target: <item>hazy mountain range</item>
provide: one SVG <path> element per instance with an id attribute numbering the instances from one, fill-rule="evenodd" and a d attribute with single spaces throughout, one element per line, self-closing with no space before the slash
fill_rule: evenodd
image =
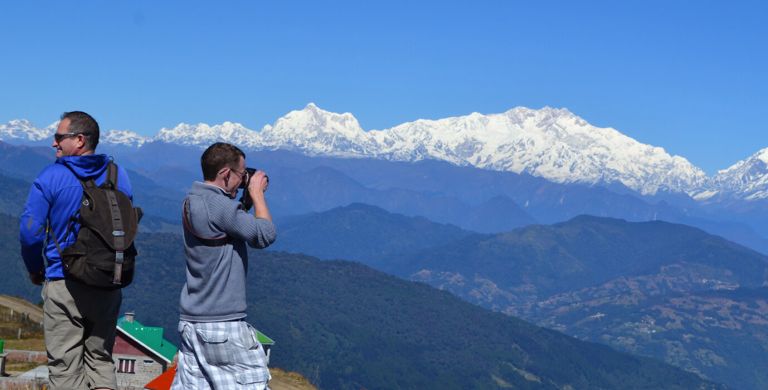
<path id="1" fill-rule="evenodd" d="M 327 259 L 352 259 L 410 280 L 420 281 L 451 292 L 470 302 L 590 341 L 604 343 L 627 352 L 654 357 L 738 389 L 754 389 L 768 387 L 768 377 L 762 369 L 768 361 L 768 257 L 689 226 L 659 222 L 630 223 L 622 220 L 581 216 L 566 222 L 548 226 L 535 225 L 500 234 L 480 234 L 393 213 L 368 205 L 354 204 L 349 206 L 293 218 L 281 224 L 280 238 L 272 249 L 304 253 Z"/>
<path id="2" fill-rule="evenodd" d="M 324 156 L 386 159 L 392 161 L 417 161 L 433 159 L 463 166 L 533 175 L 557 183 L 573 183 L 610 185 L 619 184 L 643 195 L 652 195 L 661 192 L 682 193 L 701 201 L 736 199 L 748 201 L 768 198 L 768 148 L 710 177 L 683 157 L 670 155 L 663 148 L 640 143 L 614 129 L 595 127 L 566 109 L 543 108 L 538 110 L 518 107 L 500 114 L 483 115 L 478 113 L 437 120 L 419 120 L 402 124 L 389 129 L 364 131 L 351 113 L 339 114 L 325 111 L 311 103 L 302 110 L 293 111 L 257 132 L 231 121 L 212 126 L 205 124 L 180 124 L 173 128 L 162 128 L 155 137 L 144 137 L 128 130 L 112 130 L 104 134 L 103 142 L 135 147 L 158 141 L 183 145 L 206 146 L 215 141 L 226 141 L 254 150 L 290 150 L 313 156 Z M 55 123 L 41 130 L 25 120 L 15 120 L 0 126 L 0 139 L 9 142 L 46 142 L 55 130 Z"/>
<path id="3" fill-rule="evenodd" d="M 535 176 L 461 166 L 437 160 L 402 162 L 379 159 L 312 156 L 290 151 L 247 151 L 249 164 L 269 172 L 272 182 L 268 196 L 273 214 L 278 218 L 326 210 L 356 202 L 378 206 L 391 212 L 424 217 L 436 222 L 453 224 L 468 230 L 487 233 L 502 232 L 534 223 L 556 223 L 584 214 L 625 219 L 632 221 L 664 220 L 696 226 L 768 254 L 768 201 L 725 198 L 719 201 L 698 202 L 684 194 L 659 193 L 644 196 L 620 184 L 604 186 L 573 183 L 557 183 Z M 109 154 L 128 171 L 135 188 L 136 200 L 147 214 L 141 229 L 168 230 L 169 225 L 178 225 L 178 204 L 191 183 L 200 179 L 199 167 L 200 147 L 153 141 L 137 147 L 106 143 L 99 145 L 99 152 Z M 54 160 L 51 146 L 10 144 L 0 141 L 0 176 L 21 180 L 7 186 L 19 186 L 13 191 L 22 195 L 39 172 Z M 20 207 L 24 197 L 10 197 L 7 201 Z"/>

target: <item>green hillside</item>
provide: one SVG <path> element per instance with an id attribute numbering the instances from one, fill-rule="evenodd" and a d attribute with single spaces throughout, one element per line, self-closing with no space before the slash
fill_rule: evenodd
<path id="1" fill-rule="evenodd" d="M 0 213 L 8 215 L 20 215 L 23 210 L 24 203 L 28 195 L 31 183 L 26 182 L 20 179 L 11 178 L 0 173 Z"/>
<path id="2" fill-rule="evenodd" d="M 517 319 L 488 311 L 422 284 L 409 282 L 384 274 L 359 264 L 339 261 L 323 262 L 307 257 L 276 253 L 260 257 L 255 286 L 249 292 L 252 306 L 249 310 L 252 320 L 277 340 L 275 363 L 301 372 L 324 388 L 435 389 L 468 388 L 553 388 L 629 389 L 648 388 L 684 389 L 707 387 L 700 379 L 656 361 L 624 355 L 597 344 L 585 343 L 556 332 L 537 327 Z"/>
<path id="3" fill-rule="evenodd" d="M 0 213 L 0 267 L 3 271 L 0 280 L 0 294 L 4 294 L 14 296 L 20 296 L 33 303 L 37 303 L 41 301 L 40 292 L 40 287 L 32 285 L 20 254 L 18 217 L 12 217 L 6 214 Z"/>
<path id="4" fill-rule="evenodd" d="M 740 285 L 754 287 L 762 285 L 768 274 L 768 257 L 757 252 L 695 228 L 658 221 L 633 223 L 615 219 L 581 216 L 566 222 L 548 226 L 538 225 L 490 236 L 473 236 L 461 241 L 419 252 L 407 257 L 392 258 L 387 264 L 387 270 L 400 275 L 410 275 L 423 269 L 456 272 L 466 275 L 478 275 L 491 278 L 497 285 L 508 287 L 530 283 L 539 297 L 603 283 L 617 277 L 632 276 L 658 272 L 661 267 L 684 262 L 710 269 L 720 278 L 737 281 Z"/>
<path id="5" fill-rule="evenodd" d="M 280 238 L 270 249 L 299 253 L 308 253 L 324 259 L 345 259 L 366 260 L 367 265 L 378 266 L 380 261 L 404 254 L 411 253 L 439 245 L 444 245 L 474 234 L 449 224 L 439 224 L 422 217 L 408 217 L 403 215 L 390 213 L 378 207 L 357 203 L 334 209 L 324 212 L 279 220 Z"/>
<path id="6" fill-rule="evenodd" d="M 298 371 L 322 388 L 335 389 L 404 389 L 499 388 L 540 389 L 580 388 L 669 389 L 718 388 L 690 374 L 656 361 L 622 354 L 600 345 L 588 343 L 468 304 L 449 294 L 418 283 L 405 281 L 358 264 L 338 261 L 324 262 L 305 256 L 271 252 L 253 252 L 249 277 L 249 321 L 276 340 L 271 364 L 292 371 Z M 164 326 L 172 339 L 176 325 L 178 296 L 184 273 L 180 236 L 169 234 L 142 235 L 139 241 L 140 258 L 135 283 L 125 290 L 123 310 L 134 310 L 145 323 Z M 7 282 L 14 278 L 25 284 L 24 275 L 9 275 L 0 288 L 5 293 L 30 296 L 29 290 Z M 21 261 L 16 250 L 0 258 L 3 269 L 13 269 Z M 6 229 L 2 234 L 3 249 L 12 247 L 16 237 Z M 14 226 L 14 218 L 3 217 L 0 226 Z"/>
<path id="7" fill-rule="evenodd" d="M 412 280 L 421 281 L 450 292 L 470 302 L 590 341 L 603 343 L 634 354 L 654 357 L 738 389 L 768 388 L 768 374 L 762 369 L 768 362 L 768 296 L 744 291 L 763 291 L 768 279 L 768 257 L 693 227 L 659 221 L 635 223 L 614 219 L 583 216 L 560 224 L 531 226 L 496 235 L 470 235 L 407 254 L 384 256 L 377 250 L 362 250 L 347 259 L 360 261 Z M 310 216 L 314 220 L 323 220 L 322 226 L 297 217 L 296 228 L 282 232 L 281 240 L 302 241 L 293 231 L 305 232 L 319 225 L 311 240 L 304 240 L 302 250 L 308 254 L 336 259 L 349 252 L 333 252 L 336 247 L 375 248 L 381 238 L 375 235 L 335 234 L 342 228 L 351 232 L 370 230 L 399 230 L 406 236 L 413 231 L 408 221 L 390 215 L 380 219 L 381 209 L 354 218 L 348 207 Z M 422 225 L 420 235 L 427 236 L 441 225 Z M 391 245 L 397 246 L 397 240 L 390 240 Z M 357 215 L 366 209 L 358 208 Z"/>

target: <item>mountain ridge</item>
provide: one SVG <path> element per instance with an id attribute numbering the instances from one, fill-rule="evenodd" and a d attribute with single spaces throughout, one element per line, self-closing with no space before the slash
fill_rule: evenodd
<path id="1" fill-rule="evenodd" d="M 291 150 L 314 156 L 331 156 L 348 158 L 363 157 L 412 162 L 431 159 L 486 169 L 530 174 L 558 183 L 604 184 L 619 183 L 644 195 L 668 192 L 684 193 L 698 199 L 709 199 L 716 193 L 728 193 L 725 178 L 714 180 L 683 157 L 669 154 L 661 147 L 643 144 L 612 128 L 595 127 L 566 109 L 546 107 L 536 110 L 520 106 L 498 114 L 472 114 L 433 120 L 420 119 L 382 130 L 364 130 L 352 113 L 335 113 L 323 110 L 311 102 L 304 109 L 292 111 L 256 132 L 238 123 L 227 122 L 217 125 L 181 123 L 173 128 L 162 128 L 155 137 L 144 137 L 128 130 L 114 130 L 104 133 L 103 142 L 138 148 L 149 142 L 162 142 L 186 145 L 204 146 L 217 141 L 231 142 L 253 150 Z M 24 131 L 31 132 L 28 141 L 40 142 L 41 135 L 55 131 L 50 126 L 43 131 L 32 130 L 30 122 L 16 120 L 0 126 L 0 139 L 19 142 Z M 758 186 L 768 193 L 768 182 L 758 182 Z"/>

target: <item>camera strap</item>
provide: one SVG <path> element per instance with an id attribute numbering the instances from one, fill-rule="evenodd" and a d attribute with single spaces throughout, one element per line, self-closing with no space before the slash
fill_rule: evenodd
<path id="1" fill-rule="evenodd" d="M 225 234 L 220 235 L 222 236 L 209 237 L 205 237 L 199 234 L 194 230 L 189 222 L 188 215 L 189 212 L 188 201 L 186 198 L 183 205 L 182 214 L 182 219 L 184 230 L 192 235 L 206 246 L 222 246 L 230 243 L 230 237 Z"/>

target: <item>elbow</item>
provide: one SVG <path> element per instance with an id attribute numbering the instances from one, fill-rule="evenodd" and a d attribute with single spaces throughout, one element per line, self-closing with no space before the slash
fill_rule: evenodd
<path id="1" fill-rule="evenodd" d="M 275 230 L 273 229 L 271 233 L 268 237 L 266 237 L 267 246 L 271 245 L 272 244 L 276 241 L 277 236 Z"/>
<path id="2" fill-rule="evenodd" d="M 259 233 L 256 235 L 255 239 L 251 241 L 251 247 L 262 249 L 266 248 L 275 242 L 277 236 L 276 231 L 274 225 L 270 223 L 270 226 L 260 229 Z"/>
<path id="3" fill-rule="evenodd" d="M 269 246 L 273 243 L 275 242 L 277 236 L 276 232 L 274 228 L 272 228 L 264 234 L 261 238 L 261 248 L 265 248 Z"/>
<path id="4" fill-rule="evenodd" d="M 22 216 L 20 219 L 19 228 L 19 241 L 22 247 L 34 246 L 43 243 L 45 236 L 45 225 L 38 223 L 31 217 Z"/>
<path id="5" fill-rule="evenodd" d="M 33 232 L 27 230 L 21 229 L 19 233 L 19 242 L 22 248 L 27 247 L 33 246 L 37 244 L 41 241 Z"/>

